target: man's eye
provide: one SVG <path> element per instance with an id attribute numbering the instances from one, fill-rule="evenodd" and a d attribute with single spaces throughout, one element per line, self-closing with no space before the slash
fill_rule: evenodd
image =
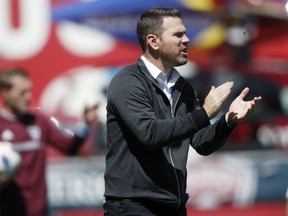
<path id="1" fill-rule="evenodd" d="M 183 37 L 184 34 L 182 33 L 177 33 L 176 36 L 180 38 Z"/>

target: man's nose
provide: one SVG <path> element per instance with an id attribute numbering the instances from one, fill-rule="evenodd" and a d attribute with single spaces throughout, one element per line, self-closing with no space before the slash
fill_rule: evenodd
<path id="1" fill-rule="evenodd" d="M 183 38 L 182 42 L 185 43 L 189 43 L 190 41 L 191 40 L 187 37 L 186 33 L 183 37 Z"/>

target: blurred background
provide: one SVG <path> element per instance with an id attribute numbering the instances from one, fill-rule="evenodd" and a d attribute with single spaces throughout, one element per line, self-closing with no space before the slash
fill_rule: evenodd
<path id="1" fill-rule="evenodd" d="M 288 16 L 288 0 L 111 0 L 0 0 L 0 68 L 12 66 L 21 66 L 29 71 L 34 82 L 34 95 L 33 106 L 39 107 L 65 128 L 72 130 L 75 124 L 80 121 L 83 108 L 88 104 L 99 102 L 98 121 L 93 127 L 93 132 L 76 157 L 68 157 L 51 148 L 47 149 L 48 159 L 47 174 L 49 194 L 49 204 L 51 216 L 83 216 L 102 215 L 104 184 L 103 178 L 106 137 L 105 129 L 106 113 L 106 89 L 111 79 L 121 67 L 135 62 L 141 53 L 135 33 L 136 22 L 143 11 L 153 7 L 175 7 L 181 10 L 184 23 L 187 29 L 187 34 L 191 41 L 189 51 L 189 64 L 178 68 L 182 75 L 188 79 L 197 91 L 201 102 L 211 88 L 231 79 L 235 84 L 232 94 L 227 100 L 227 104 L 247 86 L 251 89 L 247 98 L 260 95 L 263 99 L 249 119 L 239 125 L 222 149 L 209 157 L 201 157 L 191 149 L 188 165 L 188 192 L 190 196 L 188 203 L 188 214 L 196 216 L 255 215 L 285 215 L 285 195 L 288 184 Z M 225 104 L 221 112 L 228 110 Z"/>

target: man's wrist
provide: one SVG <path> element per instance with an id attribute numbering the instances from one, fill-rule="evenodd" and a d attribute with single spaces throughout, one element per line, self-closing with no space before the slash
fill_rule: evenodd
<path id="1" fill-rule="evenodd" d="M 238 123 L 236 122 L 233 123 L 229 122 L 229 114 L 231 113 L 227 112 L 225 115 L 225 119 L 227 126 L 231 128 L 235 128 L 236 127 Z"/>

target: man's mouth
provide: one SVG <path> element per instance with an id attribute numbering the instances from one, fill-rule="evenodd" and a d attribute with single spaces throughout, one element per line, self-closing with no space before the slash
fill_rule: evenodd
<path id="1" fill-rule="evenodd" d="M 180 51 L 188 53 L 187 52 L 188 49 L 187 48 L 184 48 Z"/>
<path id="2" fill-rule="evenodd" d="M 188 53 L 187 52 L 187 48 L 183 49 L 181 51 L 182 54 L 187 55 Z"/>

